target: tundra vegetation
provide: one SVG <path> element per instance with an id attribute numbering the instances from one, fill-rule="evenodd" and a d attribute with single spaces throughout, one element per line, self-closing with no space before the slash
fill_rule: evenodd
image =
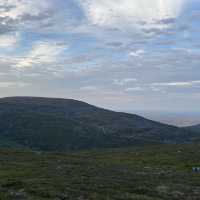
<path id="1" fill-rule="evenodd" d="M 199 200 L 200 194 L 200 173 L 193 172 L 193 166 L 200 166 L 200 145 L 191 145 L 156 145 L 143 147 L 124 149 L 113 149 L 99 150 L 81 151 L 64 153 L 58 152 L 45 152 L 25 150 L 15 150 L 5 149 L 0 151 L 0 199 L 5 200 L 11 200 L 15 199 L 26 200 L 75 200 L 156 200 Z"/>

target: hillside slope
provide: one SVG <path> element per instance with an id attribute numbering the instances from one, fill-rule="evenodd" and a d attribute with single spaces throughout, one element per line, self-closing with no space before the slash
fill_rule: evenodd
<path id="1" fill-rule="evenodd" d="M 124 113 L 115 112 L 95 107 L 86 103 L 70 99 L 60 99 L 31 97 L 11 97 L 0 99 L 0 146 L 10 146 L 44 150 L 66 150 L 98 148 L 115 147 L 120 147 L 145 144 L 164 143 L 187 143 L 196 140 L 196 134 L 190 132 L 179 128 L 155 122 L 135 115 Z"/>
<path id="2" fill-rule="evenodd" d="M 184 128 L 187 130 L 198 133 L 200 134 L 200 124 L 198 125 L 191 126 Z"/>

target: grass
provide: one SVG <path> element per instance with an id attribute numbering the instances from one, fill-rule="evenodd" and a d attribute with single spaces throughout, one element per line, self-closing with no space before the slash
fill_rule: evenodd
<path id="1" fill-rule="evenodd" d="M 199 200 L 200 194 L 200 173 L 196 173 L 192 172 L 192 166 L 200 166 L 200 145 L 164 145 L 162 146 L 151 146 L 143 148 L 127 149 L 98 150 L 66 153 L 53 153 L 11 150 L 0 150 L 0 200 L 7 200 L 24 199 L 31 200 L 75 200 L 149 200 Z"/>

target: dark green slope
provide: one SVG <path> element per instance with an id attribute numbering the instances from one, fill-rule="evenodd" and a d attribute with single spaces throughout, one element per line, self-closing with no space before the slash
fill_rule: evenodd
<path id="1" fill-rule="evenodd" d="M 187 130 L 192 131 L 198 133 L 199 133 L 200 136 L 200 124 L 198 125 L 191 126 L 184 128 Z"/>
<path id="2" fill-rule="evenodd" d="M 86 149 L 94 148 L 119 147 L 147 144 L 164 143 L 187 143 L 196 139 L 196 134 L 176 127 L 166 125 L 149 120 L 136 115 L 115 112 L 95 107 L 86 103 L 74 100 L 68 99 L 36 98 L 37 97 L 11 97 L 0 99 L 0 145 L 3 146 L 19 147 L 46 150 L 53 150 Z"/>

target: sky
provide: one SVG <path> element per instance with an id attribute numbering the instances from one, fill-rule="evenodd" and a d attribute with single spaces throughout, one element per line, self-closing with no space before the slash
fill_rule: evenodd
<path id="1" fill-rule="evenodd" d="M 0 0 L 0 97 L 11 96 L 34 96 L 71 98 L 85 101 L 92 104 L 111 109 L 129 111 L 143 110 L 147 111 L 200 112 L 200 0 L 69 0 Z"/>

